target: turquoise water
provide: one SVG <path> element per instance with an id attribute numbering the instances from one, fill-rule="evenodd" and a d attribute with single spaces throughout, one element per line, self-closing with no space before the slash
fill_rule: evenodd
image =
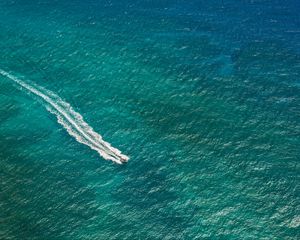
<path id="1" fill-rule="evenodd" d="M 77 1 L 58 1 L 42 0 L 34 3 L 24 0 L 1 0 L 0 5 L 0 69 L 27 83 L 47 89 L 71 105 L 104 140 L 130 157 L 128 164 L 120 165 L 105 159 L 86 145 L 76 141 L 47 109 L 46 103 L 5 76 L 0 77 L 0 239 L 298 239 L 300 224 L 299 204 L 300 108 L 300 7 L 298 1 L 222 1 L 149 1 L 103 1 L 99 0 Z"/>

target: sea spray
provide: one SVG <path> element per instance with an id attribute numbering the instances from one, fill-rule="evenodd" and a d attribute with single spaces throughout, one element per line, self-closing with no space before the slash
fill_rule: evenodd
<path id="1" fill-rule="evenodd" d="M 117 163 L 121 164 L 128 161 L 129 157 L 121 153 L 121 151 L 113 147 L 107 142 L 102 139 L 101 135 L 94 131 L 92 127 L 87 124 L 79 113 L 74 110 L 70 104 L 64 101 L 56 94 L 44 88 L 31 83 L 28 83 L 23 81 L 17 77 L 1 69 L 0 70 L 0 74 L 15 82 L 23 88 L 40 98 L 46 105 L 46 109 L 57 117 L 58 123 L 62 125 L 66 130 L 70 136 L 74 137 L 78 142 L 84 144 L 88 146 L 92 149 L 98 152 L 103 158 L 107 160 L 111 160 Z"/>

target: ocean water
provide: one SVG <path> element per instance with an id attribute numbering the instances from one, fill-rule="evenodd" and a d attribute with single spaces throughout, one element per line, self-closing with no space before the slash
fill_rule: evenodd
<path id="1" fill-rule="evenodd" d="M 300 128 L 300 1 L 254 0 L 250 1 L 216 0 L 209 1 L 107 0 L 41 0 L 37 1 L 19 0 L 0 0 L 0 239 L 249 239 L 300 239 L 300 194 L 299 190 Z M 82 132 L 91 134 L 77 114 L 104 139 L 84 137 Z M 127 164 L 119 164 L 109 160 L 119 159 L 117 149 L 130 158 Z M 24 84 L 35 88 L 47 95 L 47 100 L 27 88 Z M 80 130 L 65 116 L 70 116 L 79 126 Z M 49 110 L 49 100 L 58 107 Z M 106 143 L 114 147 L 116 152 L 112 152 Z M 112 159 L 105 159 L 109 153 Z"/>

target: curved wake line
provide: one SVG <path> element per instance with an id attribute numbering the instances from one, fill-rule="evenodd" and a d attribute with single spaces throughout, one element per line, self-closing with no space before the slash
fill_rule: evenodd
<path id="1" fill-rule="evenodd" d="M 128 161 L 129 157 L 121 153 L 121 151 L 111 146 L 108 142 L 104 141 L 100 135 L 94 131 L 92 127 L 87 124 L 79 113 L 74 110 L 70 104 L 62 100 L 59 96 L 52 92 L 46 89 L 39 86 L 34 86 L 25 82 L 13 75 L 1 69 L 0 70 L 0 74 L 4 76 L 13 81 L 25 89 L 37 96 L 41 99 L 47 104 L 46 109 L 50 112 L 56 116 L 59 123 L 66 129 L 68 133 L 72 136 L 80 143 L 84 144 L 88 146 L 92 149 L 98 152 L 103 158 L 107 160 L 111 160 L 117 163 L 121 164 Z"/>

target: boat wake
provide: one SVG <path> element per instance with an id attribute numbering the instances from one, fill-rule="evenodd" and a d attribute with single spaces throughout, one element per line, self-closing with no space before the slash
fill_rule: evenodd
<path id="1" fill-rule="evenodd" d="M 74 110 L 70 104 L 62 100 L 59 96 L 52 92 L 46 89 L 31 83 L 30 84 L 21 80 L 17 77 L 1 69 L 0 70 L 0 74 L 4 76 L 13 81 L 28 91 L 36 96 L 44 102 L 47 110 L 56 116 L 59 123 L 66 129 L 69 134 L 77 140 L 77 142 L 84 144 L 88 146 L 92 149 L 98 152 L 103 158 L 107 160 L 111 160 L 119 164 L 124 163 L 128 161 L 129 157 L 121 153 L 121 151 L 113 147 L 107 142 L 102 139 L 101 135 L 94 131 L 92 127 L 87 124 L 79 113 Z"/>

